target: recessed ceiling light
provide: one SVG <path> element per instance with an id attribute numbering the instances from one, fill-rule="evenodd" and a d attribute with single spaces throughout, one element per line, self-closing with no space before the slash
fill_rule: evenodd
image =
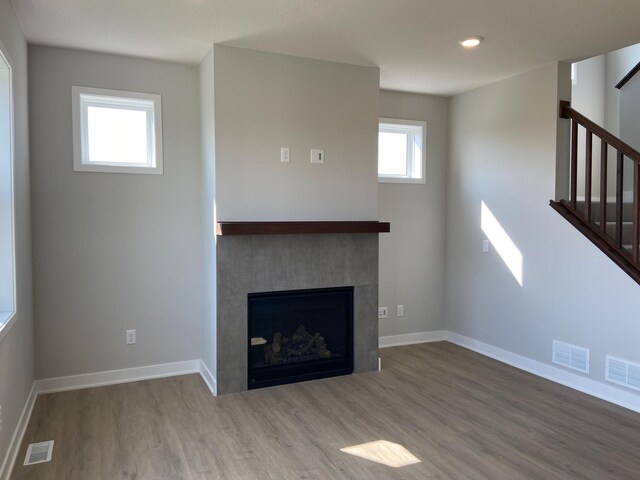
<path id="1" fill-rule="evenodd" d="M 459 44 L 465 48 L 474 48 L 478 46 L 484 39 L 482 36 L 477 35 L 474 35 L 466 37 L 460 41 L 459 40 Z"/>

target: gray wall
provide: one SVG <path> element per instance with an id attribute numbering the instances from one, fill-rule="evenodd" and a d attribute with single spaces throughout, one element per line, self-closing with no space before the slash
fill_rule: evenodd
<path id="1" fill-rule="evenodd" d="M 30 199 L 27 86 L 27 45 L 9 0 L 0 0 L 0 39 L 4 52 L 9 58 L 13 72 L 15 162 L 14 167 L 14 194 L 16 267 L 17 319 L 8 333 L 0 342 L 0 402 L 3 414 L 3 428 L 0 432 L 0 469 L 29 393 L 34 377 L 33 318 Z"/>
<path id="2" fill-rule="evenodd" d="M 29 47 L 29 60 L 34 242 L 36 339 L 36 378 L 54 377 L 201 358 L 202 276 L 201 170 L 198 83 L 197 67 L 141 59 L 47 47 Z M 156 93 L 162 95 L 163 121 L 164 175 L 86 173 L 73 171 L 71 115 L 71 85 Z M 137 346 L 125 346 L 125 329 L 137 328 Z"/>
<path id="3" fill-rule="evenodd" d="M 216 45 L 214 49 L 215 77 L 216 157 L 216 201 L 218 218 L 224 221 L 260 220 L 377 220 L 377 141 L 379 69 L 349 65 L 254 51 Z M 325 149 L 325 164 L 310 164 L 310 148 Z M 291 163 L 280 163 L 280 149 L 283 145 L 290 147 Z"/>
<path id="4" fill-rule="evenodd" d="M 447 152 L 448 98 L 387 91 L 380 91 L 380 117 L 427 121 L 426 168 L 426 184 L 382 183 L 378 185 L 378 210 L 380 220 L 391 221 L 391 234 L 380 234 L 380 247 L 379 297 L 380 306 L 389 306 L 389 318 L 380 320 L 380 335 L 385 336 L 439 330 L 444 327 L 445 219 L 445 176 Z M 404 316 L 396 317 L 398 303 L 404 305 Z"/>
<path id="5" fill-rule="evenodd" d="M 201 149 L 202 161 L 202 203 L 203 263 L 203 313 L 202 336 L 202 359 L 212 374 L 216 375 L 217 366 L 216 347 L 216 268 L 215 203 L 216 199 L 215 190 L 215 129 L 214 106 L 214 65 L 213 46 L 199 65 Z"/>
<path id="6" fill-rule="evenodd" d="M 620 135 L 620 91 L 614 87 L 640 60 L 640 43 L 611 52 L 606 54 L 605 89 L 605 121 L 604 125 L 607 130 L 618 136 Z"/>
<path id="7" fill-rule="evenodd" d="M 620 91 L 620 97 L 621 101 L 620 110 L 620 138 L 631 146 L 640 151 L 640 74 L 636 74 Z"/>
<path id="8" fill-rule="evenodd" d="M 577 63 L 577 83 L 572 86 L 572 103 L 573 107 L 612 133 L 638 149 L 637 124 L 635 118 L 638 104 L 635 93 L 629 92 L 629 84 L 625 89 L 627 98 L 622 98 L 625 93 L 614 86 L 640 61 L 640 43 L 585 60 Z M 600 141 L 594 138 L 594 150 L 593 193 L 596 197 L 600 192 L 599 184 L 600 172 Z M 579 131 L 579 165 L 578 172 L 579 178 L 584 178 L 584 167 L 585 133 L 582 127 Z M 616 161 L 608 161 L 608 195 L 610 199 L 615 196 L 615 183 Z M 625 197 L 630 199 L 632 187 L 632 162 L 625 162 Z M 579 182 L 578 187 L 578 196 L 584 195 L 584 182 Z M 609 147 L 609 159 L 615 159 L 615 150 Z"/>
<path id="9" fill-rule="evenodd" d="M 603 381 L 605 354 L 612 354 L 636 362 L 640 361 L 637 339 L 640 334 L 638 285 L 567 222 L 547 205 L 555 190 L 558 85 L 564 83 L 558 77 L 558 65 L 552 64 L 453 98 L 450 113 L 450 156 L 447 187 L 447 276 L 446 322 L 450 330 L 539 361 L 550 363 L 552 339 L 556 339 L 591 348 L 591 379 Z M 524 286 L 517 283 L 493 247 L 489 253 L 483 253 L 481 248 L 484 235 L 480 227 L 480 205 L 483 200 L 521 252 L 524 260 Z"/>
<path id="10" fill-rule="evenodd" d="M 606 55 L 601 55 L 576 63 L 576 78 L 571 90 L 571 106 L 599 125 L 604 126 L 605 112 L 605 81 Z M 594 139 L 593 144 L 592 165 L 593 171 L 592 196 L 597 197 L 600 193 L 600 143 L 598 139 Z M 585 151 L 586 133 L 585 129 L 579 128 L 578 153 L 579 158 L 578 167 L 578 179 L 584 179 L 585 171 Z M 578 196 L 583 197 L 585 192 L 585 181 L 578 181 Z M 611 183 L 610 187 L 615 186 L 615 170 L 608 178 Z M 611 162 L 614 168 L 616 162 Z"/>
<path id="11" fill-rule="evenodd" d="M 606 61 L 605 54 L 585 60 L 576 63 L 576 79 L 572 86 L 571 99 L 572 106 L 598 124 L 604 127 L 605 107 L 605 77 Z"/>

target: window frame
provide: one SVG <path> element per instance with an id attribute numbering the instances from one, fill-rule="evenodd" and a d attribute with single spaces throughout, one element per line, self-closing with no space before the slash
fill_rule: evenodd
<path id="1" fill-rule="evenodd" d="M 74 171 L 81 172 L 156 174 L 163 175 L 162 126 L 162 118 L 161 95 L 145 93 L 85 87 L 73 86 L 72 91 L 73 150 Z M 91 162 L 88 158 L 88 110 L 89 106 L 99 106 L 123 110 L 130 110 L 145 111 L 147 115 L 147 143 L 148 161 L 146 165 L 117 162 Z"/>
<path id="2" fill-rule="evenodd" d="M 413 172 L 409 175 L 383 174 L 379 173 L 379 156 L 378 159 L 378 183 L 401 183 L 426 184 L 426 121 L 416 120 L 411 120 L 380 117 L 378 124 L 378 139 L 381 132 L 385 132 L 384 125 L 390 126 L 386 131 L 393 132 L 405 132 L 408 136 L 407 153 L 406 162 L 407 172 Z M 416 162 L 416 143 L 421 150 L 421 158 Z M 420 167 L 420 176 L 415 175 L 416 167 Z M 416 127 L 420 127 L 421 131 L 421 135 L 416 132 Z"/>
<path id="3" fill-rule="evenodd" d="M 7 189 L 8 193 L 9 215 L 9 242 L 10 246 L 9 250 L 10 260 L 11 301 L 10 309 L 0 311 L 0 342 L 5 338 L 16 322 L 18 318 L 16 260 L 15 221 L 15 181 L 14 177 L 15 167 L 15 122 L 14 111 L 13 64 L 3 44 L 0 41 L 0 59 L 4 62 L 7 67 L 8 73 L 8 86 L 7 90 L 9 98 L 7 103 L 9 124 L 8 133 L 8 167 L 7 171 L 8 177 Z"/>

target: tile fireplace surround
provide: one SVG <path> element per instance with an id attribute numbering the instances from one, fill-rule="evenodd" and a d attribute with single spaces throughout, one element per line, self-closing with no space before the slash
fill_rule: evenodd
<path id="1" fill-rule="evenodd" d="M 389 232 L 389 224 L 374 222 L 350 222 L 354 225 L 368 223 L 378 227 L 366 228 L 358 225 L 354 228 L 344 228 L 348 222 L 304 222 L 315 228 L 297 228 L 295 232 L 320 231 L 371 231 L 367 233 L 325 233 L 247 234 L 253 229 L 244 230 L 242 234 L 226 234 L 219 223 L 216 249 L 217 253 L 217 384 L 218 394 L 228 394 L 247 390 L 248 366 L 248 345 L 247 297 L 249 293 L 347 286 L 354 286 L 354 373 L 375 371 L 378 367 L 378 232 Z M 316 228 L 321 223 L 339 228 Z M 286 222 L 278 222 L 281 227 Z M 234 226 L 243 224 L 225 224 Z M 262 223 L 253 225 L 269 225 Z"/>

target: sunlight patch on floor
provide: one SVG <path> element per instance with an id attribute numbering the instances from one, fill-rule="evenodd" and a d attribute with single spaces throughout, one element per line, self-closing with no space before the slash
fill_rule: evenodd
<path id="1" fill-rule="evenodd" d="M 349 454 L 370 460 L 391 467 L 398 468 L 422 462 L 401 445 L 383 440 L 376 441 L 349 447 L 342 448 L 341 451 Z"/>

